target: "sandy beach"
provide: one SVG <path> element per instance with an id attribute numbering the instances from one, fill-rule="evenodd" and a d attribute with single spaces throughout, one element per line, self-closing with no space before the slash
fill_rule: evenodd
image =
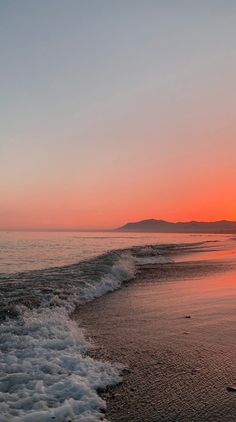
<path id="1" fill-rule="evenodd" d="M 134 280 L 124 285 L 121 289 L 106 295 L 82 306 L 74 315 L 80 325 L 86 328 L 86 334 L 94 343 L 94 350 L 90 353 L 100 359 L 122 363 L 128 368 L 123 375 L 123 382 L 114 388 L 108 389 L 103 395 L 107 402 L 106 418 L 112 422 L 165 421 L 236 421 L 236 394 L 226 389 L 236 385 L 236 371 L 235 367 L 236 351 L 236 319 L 235 315 L 236 295 L 236 271 L 231 261 L 220 259 L 203 260 L 201 255 L 201 259 L 178 258 L 178 262 L 143 266 Z"/>

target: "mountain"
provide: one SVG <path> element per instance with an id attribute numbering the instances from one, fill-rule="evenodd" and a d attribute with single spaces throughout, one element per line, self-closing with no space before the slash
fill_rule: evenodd
<path id="1" fill-rule="evenodd" d="M 174 223 L 162 220 L 149 219 L 147 220 L 143 220 L 141 221 L 128 223 L 121 227 L 115 230 L 121 232 L 151 232 L 174 233 L 236 233 L 236 221 L 229 221 L 225 220 L 210 222 L 200 222 L 196 221 L 184 222 L 180 222 Z"/>

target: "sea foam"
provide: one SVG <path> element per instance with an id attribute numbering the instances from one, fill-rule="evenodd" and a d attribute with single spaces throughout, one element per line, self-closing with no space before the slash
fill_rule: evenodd
<path id="1" fill-rule="evenodd" d="M 98 392 L 121 381 L 122 366 L 95 360 L 88 355 L 91 345 L 86 338 L 83 329 L 70 317 L 76 307 L 116 289 L 124 282 L 133 279 L 139 266 L 149 263 L 162 263 L 170 261 L 166 253 L 155 245 L 113 251 L 78 264 L 1 276 L 0 291 L 1 298 L 0 351 L 0 422 L 15 421 L 45 422 L 53 420 L 67 422 L 71 421 L 92 422 L 104 420 L 105 401 L 99 396 Z"/>
<path id="2" fill-rule="evenodd" d="M 14 306 L 19 318 L 6 318 L 0 326 L 0 422 L 19 421 L 44 422 L 54 420 L 58 422 L 65 421 L 98 421 L 104 418 L 105 401 L 96 392 L 121 381 L 121 366 L 95 360 L 87 355 L 91 345 L 86 339 L 83 331 L 75 322 L 71 320 L 70 315 L 77 305 L 91 300 L 119 287 L 122 282 L 131 279 L 135 273 L 135 260 L 130 252 L 124 251 L 105 255 L 92 262 L 86 262 L 79 265 L 55 270 L 31 272 L 16 276 L 21 282 L 13 284 L 8 284 L 8 295 L 5 299 L 5 306 L 10 306 L 18 301 L 19 305 Z M 37 298 L 37 307 L 31 309 L 18 299 L 23 297 L 29 288 L 31 296 L 27 296 L 29 301 L 30 297 Z M 62 273 L 61 278 L 57 274 Z"/>
<path id="3" fill-rule="evenodd" d="M 59 422 L 72 420 L 81 421 L 94 421 L 101 420 L 101 409 L 105 409 L 105 403 L 97 394 L 96 390 L 105 388 L 108 384 L 112 385 L 120 381 L 120 368 L 105 362 L 96 361 L 85 354 L 91 345 L 85 339 L 83 331 L 69 318 L 66 310 L 62 308 L 56 309 L 43 309 L 23 312 L 21 318 L 13 322 L 9 320 L 6 324 L 0 326 L 1 332 L 0 336 L 2 345 L 0 369 L 2 375 L 0 379 L 0 421 L 50 421 L 54 419 Z"/>

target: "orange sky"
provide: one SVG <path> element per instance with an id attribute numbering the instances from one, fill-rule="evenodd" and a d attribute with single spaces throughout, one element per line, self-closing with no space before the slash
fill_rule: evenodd
<path id="1" fill-rule="evenodd" d="M 103 0 L 93 9 L 83 2 L 74 2 L 69 9 L 65 3 L 54 14 L 54 0 L 44 8 L 40 3 L 26 4 L 23 0 L 20 6 L 4 8 L 0 22 L 3 34 L 1 47 L 3 64 L 0 79 L 2 94 L 6 100 L 0 116 L 0 228 L 108 228 L 117 227 L 127 222 L 148 218 L 166 219 L 170 221 L 236 219 L 236 163 L 236 90 L 235 85 L 236 63 L 235 49 L 236 29 L 236 4 L 211 1 L 203 2 L 180 2 L 169 7 L 168 2 L 147 2 L 120 4 Z"/>

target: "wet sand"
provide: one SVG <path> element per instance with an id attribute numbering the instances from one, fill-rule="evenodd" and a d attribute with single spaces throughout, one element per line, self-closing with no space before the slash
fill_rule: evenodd
<path id="1" fill-rule="evenodd" d="M 119 290 L 95 300 L 81 307 L 75 315 L 81 325 L 85 327 L 88 335 L 94 341 L 95 347 L 91 354 L 99 358 L 122 363 L 129 368 L 124 374 L 122 383 L 104 393 L 107 403 L 106 417 L 112 422 L 179 421 L 236 421 L 236 393 L 227 391 L 227 386 L 236 385 L 236 270 L 230 264 L 223 261 L 196 261 L 165 264 L 147 265 L 137 274 L 136 279 L 124 286 Z"/>

